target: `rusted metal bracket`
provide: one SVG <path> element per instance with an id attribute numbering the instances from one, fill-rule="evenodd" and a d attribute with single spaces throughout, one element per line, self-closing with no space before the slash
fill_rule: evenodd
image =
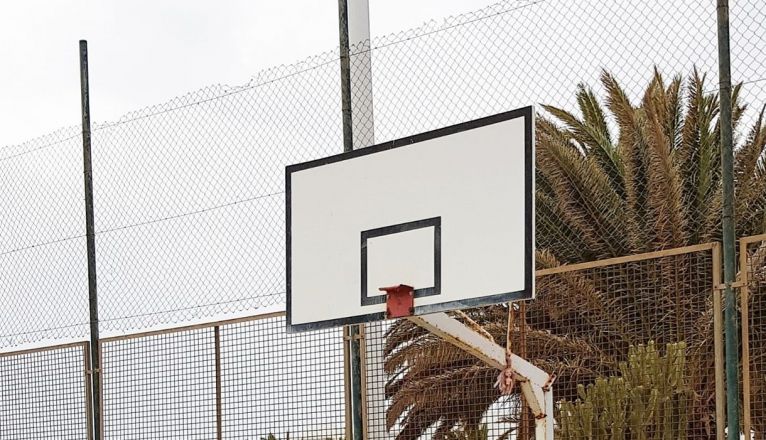
<path id="1" fill-rule="evenodd" d="M 411 286 L 400 284 L 399 285 L 379 288 L 380 291 L 386 291 L 386 318 L 390 319 L 408 317 L 414 315 L 414 288 Z"/>

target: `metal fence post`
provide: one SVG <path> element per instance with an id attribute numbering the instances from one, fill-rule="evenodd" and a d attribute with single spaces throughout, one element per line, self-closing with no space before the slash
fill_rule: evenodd
<path id="1" fill-rule="evenodd" d="M 98 316 L 96 269 L 95 239 L 91 151 L 91 134 L 89 98 L 88 56 L 87 41 L 80 39 L 79 46 L 80 72 L 83 156 L 86 232 L 88 284 L 89 299 L 91 372 L 93 407 L 93 431 L 95 440 L 101 440 L 101 393 L 100 350 Z"/>
<path id="2" fill-rule="evenodd" d="M 351 105 L 351 77 L 350 72 L 348 20 L 348 0 L 338 0 L 339 16 L 339 32 L 340 54 L 341 82 L 341 95 L 343 134 L 344 152 L 353 151 L 353 143 Z"/>
<path id="3" fill-rule="evenodd" d="M 216 325 L 214 328 L 214 342 L 215 364 L 215 381 L 216 415 L 216 430 L 217 440 L 223 440 L 222 405 L 222 378 L 221 355 L 221 349 L 220 326 Z"/>
<path id="4" fill-rule="evenodd" d="M 736 278 L 735 257 L 734 195 L 733 170 L 733 156 L 731 90 L 729 21 L 728 0 L 717 0 L 717 22 L 719 75 L 721 145 L 721 158 L 723 189 L 723 210 L 722 214 L 724 277 L 725 341 L 727 412 L 728 440 L 736 440 L 740 439 L 738 368 L 739 363 L 736 300 L 732 284 Z M 749 438 L 748 432 L 745 438 Z"/>
<path id="5" fill-rule="evenodd" d="M 740 287 L 741 338 L 742 350 L 742 422 L 743 432 L 748 433 L 751 431 L 751 398 L 750 375 L 750 342 L 749 338 L 750 334 L 749 323 L 749 267 L 748 248 L 749 240 L 740 237 L 739 244 L 739 270 L 740 276 L 738 280 Z"/>
<path id="6" fill-rule="evenodd" d="M 89 342 L 83 342 L 83 360 L 84 378 L 83 378 L 85 393 L 85 414 L 86 418 L 87 440 L 93 440 L 94 431 L 93 426 L 93 400 L 91 375 L 92 367 L 90 353 Z"/>
<path id="7" fill-rule="evenodd" d="M 349 328 L 349 338 L 348 342 L 350 349 L 349 364 L 351 384 L 350 396 L 351 400 L 350 404 L 352 423 L 352 440 L 364 440 L 363 417 L 362 384 L 362 357 L 361 353 L 363 341 L 361 339 L 362 325 L 351 325 Z"/>
<path id="8" fill-rule="evenodd" d="M 712 250 L 712 282 L 713 286 L 712 293 L 713 297 L 714 331 L 714 353 L 715 406 L 716 428 L 716 440 L 724 440 L 725 436 L 725 391 L 724 386 L 725 382 L 724 375 L 725 366 L 723 334 L 722 305 L 722 290 L 720 289 L 721 281 L 721 247 L 720 243 L 714 243 Z"/>

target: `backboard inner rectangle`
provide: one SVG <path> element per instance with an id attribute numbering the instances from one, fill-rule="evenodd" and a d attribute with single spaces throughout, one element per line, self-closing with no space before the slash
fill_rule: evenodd
<path id="1" fill-rule="evenodd" d="M 379 291 L 379 288 L 401 284 L 412 285 L 415 289 L 415 298 L 440 294 L 441 270 L 441 217 L 434 217 L 365 231 L 361 232 L 361 306 L 386 303 L 385 293 Z"/>

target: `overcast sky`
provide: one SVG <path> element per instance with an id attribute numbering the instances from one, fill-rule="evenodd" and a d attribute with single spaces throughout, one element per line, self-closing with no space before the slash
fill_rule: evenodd
<path id="1" fill-rule="evenodd" d="M 79 119 L 78 39 L 89 40 L 92 120 L 97 123 L 114 120 L 126 112 L 164 101 L 210 84 L 242 85 L 252 75 L 265 68 L 294 62 L 338 46 L 337 0 L 294 0 L 290 1 L 240 0 L 203 1 L 199 0 L 127 1 L 62 0 L 58 1 L 27 0 L 2 2 L 0 14 L 0 146 L 13 145 L 44 134 L 62 126 L 77 124 Z M 426 21 L 463 13 L 494 3 L 490 0 L 370 0 L 372 34 L 381 35 L 418 26 Z"/>

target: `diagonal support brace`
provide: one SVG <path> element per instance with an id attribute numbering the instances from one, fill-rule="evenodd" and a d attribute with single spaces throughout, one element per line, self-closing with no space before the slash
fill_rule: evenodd
<path id="1" fill-rule="evenodd" d="M 488 365 L 499 370 L 506 368 L 506 354 L 504 348 L 457 320 L 444 313 L 436 313 L 427 315 L 408 317 L 410 321 L 436 335 L 455 346 L 478 358 Z M 516 382 L 520 384 L 521 390 L 535 418 L 537 440 L 553 440 L 553 394 L 551 385 L 556 378 L 516 354 L 512 354 L 513 377 Z"/>

